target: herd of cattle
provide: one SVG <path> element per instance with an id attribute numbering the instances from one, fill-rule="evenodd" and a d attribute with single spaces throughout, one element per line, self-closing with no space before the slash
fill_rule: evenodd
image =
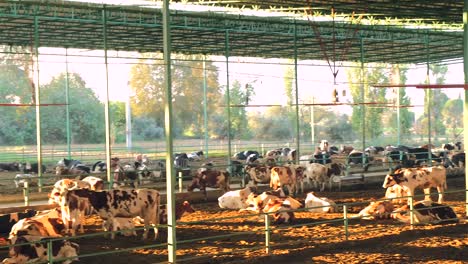
<path id="1" fill-rule="evenodd" d="M 154 232 L 154 240 L 158 235 L 158 225 L 168 223 L 165 207 L 160 204 L 160 194 L 157 190 L 137 188 L 137 184 L 148 174 L 153 173 L 148 167 L 152 165 L 145 155 L 138 155 L 133 163 L 121 165 L 118 158 L 113 158 L 110 167 L 99 161 L 90 168 L 76 160 L 62 159 L 56 166 L 56 175 L 75 175 L 84 176 L 73 179 L 64 178 L 56 181 L 49 195 L 49 203 L 58 206 L 48 211 L 0 216 L 0 231 L 9 233 L 8 241 L 12 246 L 9 251 L 9 258 L 4 259 L 2 263 L 24 263 L 37 260 L 47 260 L 47 239 L 69 235 L 74 236 L 77 232 L 84 233 L 85 216 L 96 213 L 103 221 L 102 230 L 111 232 L 112 239 L 119 233 L 125 236 L 137 235 L 134 229 L 136 225 L 144 226 L 142 239 L 147 239 L 150 227 Z M 284 148 L 269 151 L 263 157 L 253 150 L 236 154 L 231 166 L 226 169 L 220 169 L 212 162 L 207 162 L 199 168 L 187 188 L 189 192 L 198 189 L 206 194 L 206 187 L 219 188 L 225 193 L 218 198 L 219 207 L 243 212 L 266 213 L 271 215 L 275 224 L 290 223 L 294 221 L 294 212 L 300 209 L 316 213 L 327 213 L 338 212 L 341 208 L 333 201 L 325 197 L 319 197 L 313 192 L 306 193 L 304 202 L 296 197 L 300 193 L 304 193 L 304 183 L 321 191 L 336 177 L 343 176 L 347 166 L 361 162 L 366 167 L 366 159 L 370 161 L 380 149 L 373 147 L 361 152 L 350 150 L 347 163 L 332 162 L 334 148 L 328 146 L 328 142 L 322 141 L 315 154 L 306 157 L 302 155 L 298 164 L 295 150 Z M 377 219 L 390 218 L 407 223 L 411 222 L 408 205 L 410 196 L 414 196 L 416 189 L 423 189 L 426 195 L 424 201 L 414 202 L 414 222 L 423 223 L 438 221 L 458 221 L 457 216 L 451 207 L 444 204 L 444 193 L 447 189 L 446 172 L 447 159 L 453 163 L 454 159 L 448 144 L 440 164 L 431 167 L 421 166 L 424 158 L 407 151 L 382 149 L 388 153 L 398 151 L 398 156 L 390 156 L 394 169 L 385 178 L 383 185 L 386 190 L 385 199 L 375 201 L 358 213 L 356 217 Z M 52 244 L 53 259 L 68 258 L 62 263 L 70 263 L 75 260 L 79 254 L 79 244 L 66 240 L 54 240 Z M 130 189 L 116 184 L 110 191 L 105 188 L 106 182 L 99 177 L 87 176 L 92 171 L 105 171 L 108 167 L 112 169 L 116 183 L 123 182 L 122 176 L 129 180 Z M 199 152 L 192 155 L 176 155 L 175 165 L 180 168 L 189 166 L 188 161 L 201 160 L 203 153 Z M 230 176 L 245 172 L 247 187 L 231 191 Z M 180 219 L 184 212 L 194 212 L 188 201 L 176 205 L 176 219 Z M 439 198 L 437 203 L 430 201 L 430 188 L 437 188 Z M 259 183 L 269 184 L 271 190 L 257 193 Z M 435 162 L 438 155 L 431 156 Z M 24 244 L 33 241 L 37 243 Z"/>

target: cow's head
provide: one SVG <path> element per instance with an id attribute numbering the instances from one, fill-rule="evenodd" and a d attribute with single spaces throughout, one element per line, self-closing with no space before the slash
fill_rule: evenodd
<path id="1" fill-rule="evenodd" d="M 271 169 L 270 187 L 271 188 L 274 190 L 276 190 L 280 187 L 281 183 L 280 182 L 279 173 L 281 168 L 279 167 L 275 167 Z"/>
<path id="2" fill-rule="evenodd" d="M 399 170 L 398 170 L 392 174 L 388 174 L 385 178 L 383 185 L 383 188 L 387 188 L 400 183 L 404 181 L 403 171 Z"/>

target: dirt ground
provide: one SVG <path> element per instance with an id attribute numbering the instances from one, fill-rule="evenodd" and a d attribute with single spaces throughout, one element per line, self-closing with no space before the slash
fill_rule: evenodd
<path id="1" fill-rule="evenodd" d="M 176 236 L 178 240 L 177 261 L 183 263 L 307 263 L 468 263 L 468 226 L 465 216 L 465 192 L 446 194 L 446 203 L 452 206 L 462 220 L 456 224 L 440 224 L 411 227 L 393 220 L 349 220 L 349 237 L 346 241 L 343 220 L 343 213 L 322 214 L 306 212 L 295 213 L 296 219 L 293 224 L 273 225 L 271 233 L 271 251 L 268 256 L 265 252 L 264 219 L 248 213 L 240 213 L 236 210 L 220 210 L 216 202 L 194 204 L 195 213 L 184 215 L 178 224 Z M 140 239 L 142 231 L 138 231 L 138 237 L 129 237 L 117 236 L 114 241 L 100 234 L 102 221 L 97 217 L 91 217 L 86 220 L 85 231 L 88 237 L 73 238 L 80 246 L 80 263 L 98 264 L 103 263 L 121 264 L 136 263 L 159 263 L 167 261 L 166 230 L 160 226 L 160 234 L 156 241 Z M 337 204 L 344 203 L 349 204 L 349 214 L 356 214 L 368 204 L 366 200 L 383 198 L 384 190 L 380 187 L 372 186 L 362 190 L 355 189 L 339 192 L 323 192 L 318 194 L 334 200 Z M 464 177 L 448 179 L 449 190 L 464 189 Z M 7 256 L 7 251 L 4 247 L 0 252 L 1 260 Z M 87 256 L 88 254 L 109 252 L 105 255 Z M 118 253 L 114 251 L 125 249 L 128 251 Z M 324 222 L 334 218 L 335 222 Z M 235 235 L 230 237 L 222 237 L 229 234 Z M 202 238 L 199 242 L 191 240 Z M 133 249 L 145 246 L 145 249 Z"/>

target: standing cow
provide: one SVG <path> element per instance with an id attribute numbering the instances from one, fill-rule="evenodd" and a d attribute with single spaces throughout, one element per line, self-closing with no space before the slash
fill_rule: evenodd
<path id="1" fill-rule="evenodd" d="M 200 172 L 193 178 L 192 183 L 188 186 L 187 190 L 190 192 L 197 188 L 202 191 L 206 201 L 207 197 L 206 187 L 214 188 L 218 188 L 226 192 L 230 190 L 229 181 L 229 173 L 226 171 L 221 171 L 210 169 L 212 170 L 205 170 Z"/>
<path id="2" fill-rule="evenodd" d="M 384 189 L 390 187 L 396 184 L 400 185 L 406 192 L 408 196 L 414 196 L 414 190 L 417 188 L 423 188 L 424 190 L 426 200 L 430 200 L 430 187 L 436 187 L 439 194 L 438 202 L 441 203 L 443 202 L 444 192 L 447 188 L 446 177 L 446 169 L 442 166 L 437 167 L 433 167 L 400 169 L 396 171 L 392 174 L 387 175 L 384 181 L 383 185 Z"/>

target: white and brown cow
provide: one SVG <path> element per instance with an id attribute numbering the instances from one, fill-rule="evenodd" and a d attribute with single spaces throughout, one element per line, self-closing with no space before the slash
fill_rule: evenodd
<path id="1" fill-rule="evenodd" d="M 394 209 L 394 204 L 390 201 L 374 201 L 376 202 L 372 202 L 367 206 L 359 212 L 358 216 L 365 219 L 389 219 Z"/>
<path id="2" fill-rule="evenodd" d="M 61 215 L 61 209 L 56 208 L 37 214 L 37 215 L 19 220 L 10 230 L 8 239 L 10 240 L 11 244 L 14 244 L 16 240 L 19 236 L 30 235 L 42 236 L 47 237 L 62 237 L 61 232 L 65 227 L 62 220 Z"/>
<path id="3" fill-rule="evenodd" d="M 255 193 L 256 189 L 254 186 L 248 186 L 248 187 L 238 190 L 230 191 L 224 194 L 218 198 L 218 204 L 220 208 L 231 209 L 242 209 L 247 208 L 248 205 L 247 200 L 249 196 L 251 193 Z"/>
<path id="4" fill-rule="evenodd" d="M 158 234 L 159 215 L 160 195 L 157 190 L 143 189 L 125 189 L 105 191 L 95 191 L 84 189 L 75 189 L 67 192 L 63 199 L 64 203 L 62 203 L 64 206 L 69 207 L 70 212 L 80 210 L 78 200 L 87 198 L 100 217 L 107 221 L 111 221 L 115 217 L 141 217 L 144 221 L 145 228 L 143 234 L 143 239 L 148 238 L 148 226 L 152 225 L 155 233 L 154 239 L 156 239 Z"/>
<path id="5" fill-rule="evenodd" d="M 89 183 L 89 188 L 90 190 L 99 191 L 104 189 L 104 181 L 100 178 L 92 176 L 88 176 L 84 178 L 83 177 L 82 181 L 85 182 Z"/>
<path id="6" fill-rule="evenodd" d="M 287 166 L 284 166 L 280 167 L 273 167 L 271 170 L 270 187 L 274 190 L 280 189 L 284 186 L 286 186 L 288 190 L 288 195 L 295 195 L 296 193 L 296 184 L 297 186 L 296 177 L 296 171 L 294 167 Z"/>
<path id="7" fill-rule="evenodd" d="M 112 239 L 114 239 L 117 232 L 122 231 L 120 233 L 124 236 L 137 236 L 137 234 L 135 230 L 135 226 L 133 218 L 129 217 L 114 217 L 110 220 L 107 220 L 103 221 L 103 230 L 106 231 L 112 231 L 111 238 Z"/>
<path id="8" fill-rule="evenodd" d="M 274 224 L 291 223 L 295 219 L 293 211 L 298 209 L 303 206 L 300 202 L 291 197 L 285 198 L 276 198 L 271 200 L 266 204 L 262 210 L 265 213 L 273 213 L 272 215 L 274 219 Z"/>
<path id="9" fill-rule="evenodd" d="M 454 210 L 450 206 L 437 203 L 430 201 L 421 201 L 414 203 L 413 207 L 414 219 L 414 223 L 420 224 L 435 223 L 455 223 L 460 222 Z M 411 218 L 409 209 L 409 205 L 405 205 L 395 210 L 392 214 L 391 217 L 400 221 L 408 224 L 411 222 Z"/>
<path id="10" fill-rule="evenodd" d="M 229 180 L 229 176 L 230 176 L 228 172 L 223 170 L 216 170 L 212 169 L 210 170 L 205 170 L 200 172 L 193 178 L 192 183 L 188 186 L 187 190 L 190 192 L 197 188 L 202 191 L 206 201 L 207 197 L 206 187 L 214 188 L 218 188 L 226 192 L 230 190 Z"/>
<path id="11" fill-rule="evenodd" d="M 305 208 L 309 208 L 308 210 L 309 212 L 320 213 L 330 213 L 337 212 L 337 206 L 335 202 L 325 197 L 317 197 L 314 192 L 308 192 L 305 201 Z"/>
<path id="12" fill-rule="evenodd" d="M 247 182 L 248 184 L 251 179 L 251 185 L 255 186 L 259 183 L 270 183 L 271 169 L 271 167 L 266 165 L 251 164 L 246 166 L 245 171 L 248 175 L 248 179 L 246 179 L 246 184 Z"/>
<path id="13" fill-rule="evenodd" d="M 315 189 L 317 189 L 320 184 L 320 191 L 324 192 L 327 182 L 331 191 L 332 186 L 332 180 L 334 176 L 338 176 L 343 175 L 345 168 L 344 164 L 338 163 L 330 163 L 325 165 L 317 163 L 311 163 L 306 166 L 305 174 L 305 179 L 308 183 L 309 187 L 313 183 Z"/>
<path id="14" fill-rule="evenodd" d="M 243 211 L 251 211 L 256 213 L 260 213 L 263 207 L 271 200 L 273 200 L 279 198 L 284 198 L 286 197 L 282 189 L 278 189 L 277 191 L 267 191 L 257 195 L 254 193 L 250 193 L 248 196 L 246 203 L 247 203 L 247 207 L 243 209 L 240 209 L 241 213 Z"/>
<path id="15" fill-rule="evenodd" d="M 48 259 L 48 242 L 49 238 L 38 236 L 28 236 L 19 236 L 9 251 L 9 258 L 4 259 L 2 263 L 12 264 L 33 263 L 38 262 L 47 263 Z M 64 264 L 68 264 L 78 260 L 79 248 L 79 244 L 71 242 L 67 240 L 51 240 L 52 248 L 52 259 L 61 259 L 68 258 L 61 263 Z"/>
<path id="16" fill-rule="evenodd" d="M 414 190 L 417 188 L 423 188 L 425 195 L 425 200 L 430 200 L 430 187 L 436 187 L 439 194 L 438 202 L 441 203 L 443 202 L 444 194 L 443 192 L 447 189 L 446 176 L 446 169 L 442 166 L 437 167 L 411 168 L 403 169 L 399 169 L 392 174 L 388 174 L 385 179 L 383 184 L 383 188 L 387 188 L 397 184 L 403 187 L 403 190 L 406 192 L 407 196 L 414 196 Z"/>

